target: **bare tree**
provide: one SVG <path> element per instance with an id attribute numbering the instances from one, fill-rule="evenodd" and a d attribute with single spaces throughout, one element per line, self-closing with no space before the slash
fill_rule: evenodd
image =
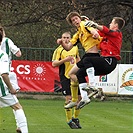
<path id="1" fill-rule="evenodd" d="M 65 19 L 68 13 L 72 11 L 77 11 L 82 15 L 86 15 L 91 19 L 101 24 L 107 25 L 108 27 L 110 20 L 111 22 L 112 17 L 116 16 L 120 16 L 124 18 L 126 22 L 126 26 L 125 27 L 122 31 L 123 31 L 124 42 L 123 49 L 126 50 L 131 50 L 132 36 L 133 29 L 131 28 L 133 24 L 132 22 L 133 20 L 133 15 L 132 11 L 133 1 L 131 0 L 76 0 L 27 0 L 29 1 L 23 0 L 1 0 L 0 3 L 1 8 L 0 9 L 0 22 L 6 29 L 6 34 L 11 37 L 15 41 L 18 46 L 25 47 L 56 47 L 56 38 L 60 36 L 62 32 L 70 30 L 73 32 L 73 30 L 71 26 L 67 24 L 66 20 Z"/>

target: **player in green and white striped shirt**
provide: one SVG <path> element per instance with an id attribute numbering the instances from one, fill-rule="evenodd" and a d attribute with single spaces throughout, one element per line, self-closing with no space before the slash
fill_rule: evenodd
<path id="1" fill-rule="evenodd" d="M 20 48 L 17 47 L 10 38 L 6 37 L 4 28 L 2 27 L 1 26 L 3 34 L 3 38 L 0 46 L 0 49 L 7 53 L 9 62 L 10 69 L 9 67 L 10 71 L 11 70 L 11 66 L 12 54 L 16 56 L 17 57 L 21 57 L 22 54 Z M 19 90 L 21 88 L 19 87 L 18 84 L 16 73 L 12 72 L 9 73 L 9 78 L 13 80 L 11 80 L 12 85 L 18 86 L 17 88 L 15 89 Z M 17 121 L 15 112 L 13 109 L 13 112 L 15 116 L 17 128 L 17 130 L 19 130 Z"/>
<path id="2" fill-rule="evenodd" d="M 5 32 L 3 27 L 1 27 L 3 30 L 3 37 L 0 47 L 1 47 L 1 51 L 2 50 L 8 54 L 9 62 L 11 65 L 12 55 L 12 54 L 16 56 L 17 57 L 21 57 L 22 54 L 20 48 L 17 47 L 10 38 L 6 37 Z"/>
<path id="3" fill-rule="evenodd" d="M 15 87 L 17 86 L 13 86 L 11 83 L 11 81 L 9 77 L 9 60 L 8 56 L 4 51 L 0 50 L 0 108 L 10 106 L 13 110 L 14 108 L 15 114 L 15 118 L 17 119 L 18 127 L 20 128 L 19 133 L 28 133 L 27 120 L 24 112 L 21 105 L 20 104 L 15 94 L 17 93 L 17 91 L 18 85 L 16 89 Z M 3 34 L 3 29 L 4 28 L 0 27 L 0 43 L 2 42 Z"/>

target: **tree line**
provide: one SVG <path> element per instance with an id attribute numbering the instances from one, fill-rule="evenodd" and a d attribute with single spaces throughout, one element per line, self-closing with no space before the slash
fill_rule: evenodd
<path id="1" fill-rule="evenodd" d="M 57 48 L 56 39 L 61 36 L 61 34 L 65 31 L 71 31 L 73 35 L 75 31 L 66 21 L 66 17 L 69 12 L 74 11 L 78 11 L 81 15 L 85 15 L 87 16 L 92 20 L 100 24 L 105 24 L 103 25 L 109 26 L 109 24 L 113 17 L 118 16 L 122 17 L 125 19 L 126 23 L 125 27 L 122 29 L 123 35 L 123 45 L 122 49 L 125 50 L 131 50 L 131 46 L 133 45 L 133 1 L 131 0 L 76 0 L 27 0 L 1 0 L 0 3 L 1 8 L 0 9 L 0 22 L 2 26 L 4 26 L 6 33 L 7 36 L 11 38 L 14 42 L 14 43 L 20 47 L 24 47 L 47 48 Z"/>

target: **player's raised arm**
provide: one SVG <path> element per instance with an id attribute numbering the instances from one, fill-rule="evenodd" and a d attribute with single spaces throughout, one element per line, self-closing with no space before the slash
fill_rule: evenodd
<path id="1" fill-rule="evenodd" d="M 92 27 L 96 28 L 100 30 L 103 30 L 103 26 L 96 23 L 90 20 L 89 20 L 85 22 L 85 26 L 88 27 Z"/>

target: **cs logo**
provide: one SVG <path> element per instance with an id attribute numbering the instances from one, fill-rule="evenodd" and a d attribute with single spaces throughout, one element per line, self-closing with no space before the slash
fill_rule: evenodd
<path id="1" fill-rule="evenodd" d="M 20 74 L 26 74 L 26 75 L 30 74 L 30 65 L 18 65 L 16 68 L 17 73 Z M 14 69 L 12 66 L 11 70 L 13 71 Z"/>

